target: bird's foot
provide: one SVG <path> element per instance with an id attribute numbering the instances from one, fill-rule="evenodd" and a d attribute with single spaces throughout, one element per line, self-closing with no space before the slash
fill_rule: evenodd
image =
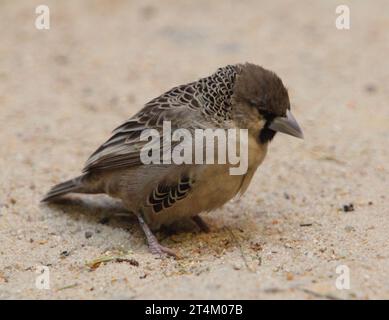
<path id="1" fill-rule="evenodd" d="M 198 215 L 195 216 L 191 218 L 203 232 L 208 233 L 210 232 L 210 229 L 206 222 Z"/>
<path id="2" fill-rule="evenodd" d="M 149 248 L 152 254 L 157 255 L 159 255 L 159 257 L 163 258 L 167 255 L 168 256 L 172 256 L 176 258 L 178 257 L 176 253 L 171 249 L 167 247 L 163 246 L 157 242 L 153 243 L 149 243 Z"/>
<path id="3" fill-rule="evenodd" d="M 141 227 L 146 237 L 150 251 L 152 254 L 159 255 L 160 258 L 164 258 L 165 256 L 169 256 L 178 257 L 178 255 L 172 250 L 160 244 L 159 243 L 157 239 L 148 226 L 145 222 L 143 218 L 139 213 L 137 217 Z"/>

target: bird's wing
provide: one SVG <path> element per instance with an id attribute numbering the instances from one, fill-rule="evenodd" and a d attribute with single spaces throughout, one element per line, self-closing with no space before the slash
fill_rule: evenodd
<path id="1" fill-rule="evenodd" d="M 176 183 L 166 183 L 162 182 L 158 184 L 154 190 L 149 194 L 147 201 L 147 206 L 151 207 L 154 213 L 159 213 L 159 212 L 172 206 L 178 201 L 187 197 L 191 190 L 194 182 L 193 178 L 186 174 L 183 174 Z"/>
<path id="2" fill-rule="evenodd" d="M 123 124 L 114 130 L 112 137 L 96 150 L 88 160 L 83 171 L 88 172 L 94 170 L 107 170 L 142 165 L 140 157 L 140 151 L 147 141 L 141 141 L 140 136 L 144 129 L 157 129 L 161 136 L 160 146 L 166 140 L 162 131 L 164 121 L 171 121 L 172 130 L 181 128 L 190 129 L 213 127 L 224 127 L 226 123 L 231 120 L 231 99 L 233 86 L 238 70 L 236 66 L 227 66 L 217 70 L 214 74 L 194 82 L 176 87 L 147 103 L 143 109 Z"/>
<path id="3" fill-rule="evenodd" d="M 200 105 L 195 95 L 195 83 L 188 84 L 176 87 L 146 104 L 145 107 L 132 117 L 113 131 L 113 135 L 92 154 L 86 163 L 83 172 L 88 172 L 96 170 L 107 170 L 142 165 L 140 157 L 140 151 L 148 141 L 140 141 L 141 132 L 148 129 L 156 129 L 160 135 L 160 144 L 165 141 L 162 130 L 164 121 L 170 121 L 172 129 L 183 127 L 187 128 L 200 126 L 196 123 L 190 123 L 191 119 L 200 109 Z"/>

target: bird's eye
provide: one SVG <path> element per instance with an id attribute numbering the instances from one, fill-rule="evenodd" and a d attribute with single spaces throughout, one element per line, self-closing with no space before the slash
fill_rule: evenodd
<path id="1" fill-rule="evenodd" d="M 277 116 L 272 113 L 266 110 L 259 110 L 260 113 L 265 120 L 266 118 L 266 121 L 270 122 Z"/>

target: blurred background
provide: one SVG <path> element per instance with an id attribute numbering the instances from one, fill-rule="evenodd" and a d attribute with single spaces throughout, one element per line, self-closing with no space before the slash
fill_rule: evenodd
<path id="1" fill-rule="evenodd" d="M 388 214 L 389 70 L 389 1 L 286 0 L 282 1 L 136 1 L 114 0 L 58 1 L 1 0 L 0 5 L 0 241 L 0 297 L 93 298 L 318 298 L 389 298 Z M 209 235 L 201 235 L 194 231 L 180 232 L 172 238 L 162 234 L 166 244 L 187 255 L 184 260 L 159 262 L 149 257 L 140 232 L 135 224 L 101 225 L 98 221 L 105 213 L 109 200 L 103 200 L 87 215 L 83 206 L 54 208 L 39 205 L 39 200 L 51 185 L 78 174 L 88 156 L 108 137 L 111 131 L 138 110 L 148 101 L 174 86 L 209 75 L 219 67 L 248 61 L 277 72 L 288 88 L 293 112 L 305 132 L 304 142 L 278 135 L 269 151 L 269 155 L 243 198 L 206 217 L 214 231 Z M 111 263 L 91 273 L 85 271 L 84 262 L 118 247 L 133 251 L 141 265 L 137 268 Z M 53 290 L 44 291 L 34 288 L 34 273 L 30 268 L 36 264 L 52 265 Z M 334 286 L 338 264 L 348 264 L 352 273 L 352 289 L 341 291 Z M 351 30 L 338 30 L 335 25 L 337 5 L 350 6 Z M 36 8 L 41 3 L 50 8 L 50 30 L 35 29 Z M 233 230 L 239 244 L 235 243 L 228 230 Z M 67 290 L 54 290 L 73 284 L 77 285 Z M 60 256 L 63 251 L 73 252 L 65 258 Z M 93 237 L 85 238 L 85 231 L 93 232 Z"/>

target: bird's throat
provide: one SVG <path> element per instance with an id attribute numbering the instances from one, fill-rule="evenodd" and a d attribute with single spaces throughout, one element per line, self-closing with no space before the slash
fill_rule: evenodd
<path id="1" fill-rule="evenodd" d="M 258 138 L 260 143 L 264 144 L 270 142 L 274 137 L 276 133 L 277 132 L 266 127 L 260 131 L 259 136 Z"/>

